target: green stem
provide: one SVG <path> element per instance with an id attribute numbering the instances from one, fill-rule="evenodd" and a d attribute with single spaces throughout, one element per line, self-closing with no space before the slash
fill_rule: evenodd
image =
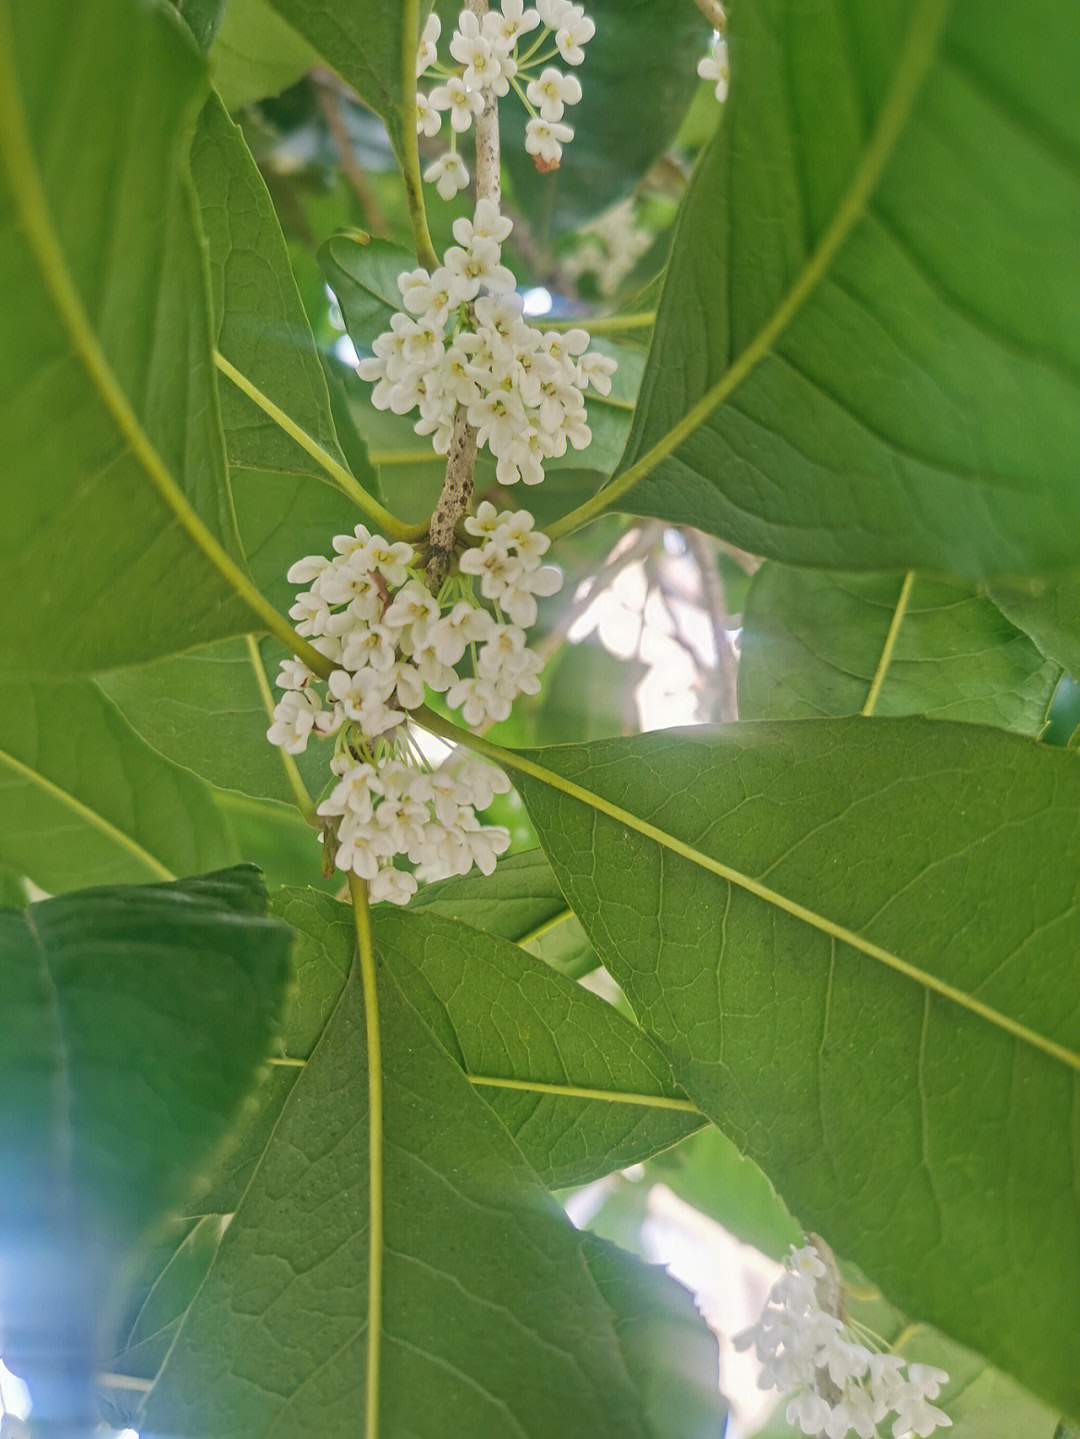
<path id="1" fill-rule="evenodd" d="M 659 1095 L 613 1091 L 529 1080 L 520 1080 L 468 1074 L 467 1078 L 472 1085 L 541 1093 L 567 1097 L 666 1109 L 696 1114 L 700 1114 L 698 1107 L 688 1100 Z"/>
<path id="2" fill-rule="evenodd" d="M 702 852 L 626 810 L 519 753 L 504 748 L 456 726 L 424 706 L 412 713 L 417 723 L 448 742 L 473 750 L 503 768 L 528 776 L 607 817 L 781 911 L 861 953 L 980 1018 L 1074 1070 L 1080 1071 L 1080 1055 L 885 949 L 860 934 L 821 915 L 738 870 Z"/>
<path id="3" fill-rule="evenodd" d="M 318 825 L 315 804 L 305 784 L 293 757 L 280 747 L 276 747 L 299 810 L 306 822 L 314 827 Z M 251 664 L 266 712 L 272 721 L 275 707 L 275 700 L 255 637 L 249 634 L 245 637 Z"/>
<path id="4" fill-rule="evenodd" d="M 126 850 L 134 859 L 146 867 L 155 880 L 171 881 L 178 878 L 172 871 L 134 839 L 97 812 L 39 772 L 5 751 L 0 750 L 0 771 L 7 767 L 20 779 L 34 786 L 70 810 L 90 827 L 96 829 L 119 848 Z"/>
<path id="5" fill-rule="evenodd" d="M 593 317 L 575 317 L 555 319 L 543 319 L 544 328 L 552 330 L 564 331 L 574 328 L 582 328 L 591 334 L 614 333 L 641 328 L 650 328 L 656 321 L 656 311 L 649 311 Z"/>
<path id="6" fill-rule="evenodd" d="M 893 654 L 900 628 L 907 609 L 915 575 L 915 571 L 908 571 L 905 576 L 869 692 L 861 713 L 865 718 L 873 715 Z"/>
<path id="7" fill-rule="evenodd" d="M 358 957 L 364 997 L 369 1103 L 369 1267 L 364 1439 L 378 1439 L 381 1331 L 382 1327 L 382 1274 L 384 1247 L 383 1214 L 383 1112 L 381 1047 L 374 949 L 366 883 L 350 873 L 348 881 L 354 912 Z"/>
<path id="8" fill-rule="evenodd" d="M 868 145 L 833 218 L 804 267 L 774 313 L 719 380 L 686 413 L 681 420 L 635 462 L 589 500 L 546 528 L 553 540 L 581 527 L 614 504 L 674 451 L 759 365 L 821 282 L 863 211 L 893 151 L 937 52 L 939 35 L 950 7 L 950 0 L 920 0 L 913 14 L 906 44 Z"/>
<path id="9" fill-rule="evenodd" d="M 409 526 L 390 513 L 361 486 L 346 468 L 337 461 L 227 359 L 215 350 L 215 363 L 222 373 L 303 449 L 331 476 L 346 495 L 360 508 L 390 537 L 396 540 L 414 537 L 420 532 L 416 526 Z"/>
<path id="10" fill-rule="evenodd" d="M 419 17 L 420 0 L 401 0 L 404 43 L 402 47 L 402 89 L 403 131 L 399 155 L 399 161 L 405 187 L 411 229 L 419 263 L 430 272 L 437 268 L 439 263 L 429 231 L 424 202 L 416 124 L 416 52 L 420 29 Z"/>

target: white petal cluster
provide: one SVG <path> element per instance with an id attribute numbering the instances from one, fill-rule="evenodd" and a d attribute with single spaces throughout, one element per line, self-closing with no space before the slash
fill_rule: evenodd
<path id="1" fill-rule="evenodd" d="M 579 231 L 580 241 L 574 250 L 562 260 L 562 272 L 572 281 L 584 274 L 594 274 L 598 291 L 605 297 L 613 296 L 637 263 L 653 244 L 655 237 L 651 230 L 637 226 L 637 209 L 633 198 L 618 203 Z"/>
<path id="2" fill-rule="evenodd" d="M 753 1348 L 763 1367 L 758 1382 L 761 1388 L 793 1393 L 787 1409 L 788 1423 L 799 1426 L 804 1434 L 839 1439 L 855 1433 L 861 1439 L 876 1439 L 879 1425 L 891 1415 L 893 1439 L 925 1438 L 937 1428 L 952 1426 L 949 1417 L 932 1403 L 948 1380 L 946 1372 L 928 1365 L 908 1364 L 896 1354 L 878 1351 L 859 1341 L 842 1319 L 821 1306 L 819 1281 L 826 1279 L 827 1269 L 815 1246 L 793 1248 L 757 1324 L 734 1339 L 736 1349 Z"/>
<path id="3" fill-rule="evenodd" d="M 510 841 L 506 829 L 481 825 L 475 815 L 509 784 L 492 766 L 472 762 L 455 774 L 409 765 L 408 714 L 423 705 L 428 688 L 442 694 L 470 727 L 507 718 L 517 695 L 537 693 L 542 660 L 527 644 L 526 628 L 536 620 L 537 597 L 554 594 L 562 584 L 561 571 L 541 563 L 550 543 L 527 511 L 499 512 L 486 501 L 465 524 L 480 542 L 468 550 L 437 600 L 424 585 L 420 560 L 411 544 L 391 543 L 362 526 L 333 540 L 333 556 L 306 556 L 287 571 L 291 583 L 306 585 L 289 612 L 299 632 L 335 666 L 325 683 L 298 659 L 283 661 L 276 683 L 282 694 L 266 737 L 291 755 L 304 751 L 311 737 L 336 736 L 332 769 L 339 783 L 318 807 L 337 868 L 369 880 L 372 898 L 405 904 L 418 882 L 467 872 L 474 863 L 487 874 Z M 402 855 L 415 867 L 415 876 L 393 864 Z M 490 610 L 475 602 L 472 591 L 477 581 Z"/>
<path id="4" fill-rule="evenodd" d="M 714 83 L 716 99 L 722 104 L 727 100 L 730 76 L 728 49 L 725 37 L 719 34 L 713 41 L 708 55 L 702 58 L 697 67 L 697 72 L 700 77 Z"/>
<path id="5" fill-rule="evenodd" d="M 428 772 L 394 758 L 375 764 L 346 749 L 330 762 L 338 783 L 318 808 L 318 814 L 336 827 L 335 867 L 367 880 L 371 900 L 403 904 L 416 892 L 419 880 L 430 881 L 466 873 L 475 865 L 486 875 L 494 870 L 497 856 L 507 849 L 511 838 L 506 827 L 481 825 L 476 812 L 489 806 L 494 795 L 510 788 L 506 775 L 493 766 L 470 759 L 456 771 L 445 765 Z M 394 858 L 405 857 L 415 866 L 415 873 L 394 867 Z"/>
<path id="6" fill-rule="evenodd" d="M 443 264 L 431 273 L 421 267 L 398 276 L 404 309 L 393 316 L 390 329 L 372 343 L 373 356 L 360 362 L 359 375 L 374 384 L 373 405 L 402 415 L 417 410 L 416 433 L 431 436 L 436 453 L 447 453 L 458 405 L 496 459 L 499 484 L 538 483 L 544 478 L 544 461 L 565 454 L 568 446 L 581 450 L 591 442 L 583 392 L 590 386 L 602 395 L 610 393 L 615 361 L 597 352 L 588 353 L 589 335 L 582 329 L 540 332 L 526 322 L 512 273 L 501 262 L 501 245 L 513 228 L 488 199 L 478 201 L 473 220 L 458 218 L 452 228 L 458 244 L 447 249 Z"/>
<path id="7" fill-rule="evenodd" d="M 440 131 L 443 114 L 450 115 L 451 151 L 430 163 L 423 176 L 447 200 L 468 184 L 468 170 L 456 152 L 457 138 L 468 131 L 489 100 L 507 96 L 512 85 L 529 112 L 525 147 L 543 171 L 558 168 L 563 146 L 573 138 L 573 129 L 564 122 L 565 109 L 579 102 L 582 92 L 578 80 L 546 62 L 558 57 L 573 67 L 584 61 L 584 46 L 595 33 L 595 24 L 573 0 L 537 0 L 536 6 L 526 8 L 522 0 L 502 0 L 501 6 L 480 16 L 463 9 L 448 46 L 454 67 L 441 66 L 437 55 L 442 23 L 434 12 L 427 21 L 417 51 L 417 77 L 430 74 L 440 82 L 427 93 L 417 92 L 417 131 L 431 138 Z M 520 43 L 537 28 L 540 33 L 523 52 Z M 549 39 L 555 48 L 543 51 Z"/>

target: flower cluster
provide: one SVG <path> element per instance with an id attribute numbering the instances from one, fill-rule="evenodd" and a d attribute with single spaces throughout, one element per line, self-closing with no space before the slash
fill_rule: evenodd
<path id="1" fill-rule="evenodd" d="M 548 171 L 559 167 L 563 145 L 573 138 L 573 129 L 563 121 L 566 107 L 578 103 L 582 94 L 579 80 L 547 62 L 558 57 L 573 67 L 584 61 L 584 46 L 595 32 L 594 23 L 574 0 L 537 0 L 536 7 L 525 8 L 522 0 L 502 0 L 501 10 L 492 10 L 479 17 L 468 10 L 462 11 L 448 49 L 457 64 L 450 68 L 439 63 L 437 49 L 441 31 L 439 16 L 431 14 L 424 29 L 417 54 L 417 77 L 431 76 L 441 81 L 429 93 L 417 92 L 417 129 L 430 138 L 440 131 L 444 113 L 450 116 L 451 148 L 430 165 L 423 176 L 448 200 L 469 182 L 468 170 L 457 151 L 457 137 L 468 131 L 491 97 L 502 98 L 513 88 L 529 112 L 524 148 L 534 156 L 539 170 Z M 541 32 L 523 52 L 520 42 L 537 28 Z M 554 48 L 542 51 L 549 38 Z"/>
<path id="2" fill-rule="evenodd" d="M 589 335 L 583 330 L 541 332 L 526 323 L 512 273 L 501 264 L 501 246 L 512 226 L 488 199 L 478 201 L 473 220 L 458 218 L 452 228 L 458 244 L 447 249 L 443 264 L 431 273 L 421 267 L 398 277 L 405 310 L 392 316 L 390 329 L 373 341 L 373 357 L 360 361 L 359 376 L 374 383 L 373 404 L 401 415 L 418 409 L 417 434 L 432 434 L 435 451 L 444 455 L 449 447 L 456 409 L 462 405 L 481 445 L 486 444 L 496 458 L 499 483 L 539 483 L 544 477 L 544 460 L 590 444 L 583 393 L 590 385 L 601 394 L 610 394 L 614 360 L 588 349 Z"/>
<path id="3" fill-rule="evenodd" d="M 574 282 L 587 274 L 593 275 L 599 293 L 605 297 L 612 297 L 637 263 L 650 249 L 656 237 L 651 230 L 637 226 L 637 208 L 633 199 L 619 202 L 579 231 L 579 243 L 561 262 L 561 273 Z"/>
<path id="4" fill-rule="evenodd" d="M 443 771 L 427 772 L 407 729 L 407 717 L 424 703 L 427 688 L 442 694 L 471 727 L 507 718 L 517 695 L 537 693 L 542 660 L 527 646 L 525 629 L 536 620 L 537 596 L 553 595 L 563 582 L 559 570 L 540 563 L 550 544 L 526 511 L 500 513 L 486 501 L 465 524 L 480 541 L 462 557 L 459 573 L 449 579 L 436 599 L 424 585 L 419 557 L 409 543 L 390 543 L 359 524 L 353 533 L 334 538 L 334 556 L 307 556 L 288 569 L 288 580 L 306 586 L 289 612 L 298 632 L 335 666 L 325 685 L 298 659 L 283 661 L 276 684 L 285 693 L 275 707 L 267 739 L 290 754 L 304 751 L 311 737 L 336 736 L 332 769 L 340 782 L 320 806 L 336 866 L 372 882 L 372 898 L 404 903 L 416 887 L 415 876 L 393 867 L 395 856 L 406 856 L 424 880 L 465 872 L 475 863 L 487 873 L 510 840 L 504 829 L 480 826 L 476 816 L 508 782 L 489 766 L 474 764 L 455 776 Z M 490 611 L 473 597 L 474 576 Z M 420 758 L 420 768 L 402 761 Z"/>
<path id="5" fill-rule="evenodd" d="M 714 82 L 716 99 L 722 104 L 726 101 L 728 92 L 730 75 L 728 49 L 725 37 L 720 33 L 712 42 L 709 54 L 700 61 L 697 67 L 697 73 L 701 78 Z"/>
<path id="6" fill-rule="evenodd" d="M 871 1342 L 874 1336 L 823 1308 L 820 1296 L 828 1271 L 815 1245 L 790 1251 L 784 1273 L 771 1290 L 768 1303 L 757 1324 L 734 1339 L 736 1349 L 754 1348 L 763 1368 L 758 1381 L 760 1388 L 794 1392 L 787 1409 L 788 1423 L 799 1426 L 805 1434 L 840 1439 L 854 1432 L 861 1439 L 875 1439 L 879 1424 L 893 1414 L 893 1439 L 930 1435 L 937 1428 L 952 1425 L 947 1415 L 932 1404 L 949 1377 L 943 1370 L 916 1363 L 908 1364 L 897 1355 L 859 1341 L 854 1329 Z"/>
<path id="7" fill-rule="evenodd" d="M 360 749 L 349 746 L 331 760 L 331 768 L 339 782 L 318 808 L 318 815 L 334 826 L 336 868 L 354 873 L 369 882 L 371 900 L 404 904 L 416 892 L 419 880 L 430 881 L 468 872 L 474 864 L 485 874 L 493 873 L 497 856 L 508 848 L 510 836 L 506 827 L 480 824 L 476 813 L 509 788 L 508 778 L 497 767 L 474 760 L 465 761 L 456 774 L 445 765 L 428 772 L 390 757 L 376 764 Z M 394 866 L 395 857 L 404 856 L 417 867 L 414 874 Z"/>

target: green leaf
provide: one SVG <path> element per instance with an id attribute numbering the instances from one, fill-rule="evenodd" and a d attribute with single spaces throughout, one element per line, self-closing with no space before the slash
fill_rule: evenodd
<path id="1" fill-rule="evenodd" d="M 382 1191 L 385 1195 L 378 1433 L 441 1436 L 448 1434 L 634 1436 L 644 1435 L 610 1315 L 583 1263 L 580 1239 L 532 1175 L 507 1135 L 384 971 L 378 980 L 383 1082 Z M 355 972 L 318 1047 L 298 1081 L 147 1403 L 144 1428 L 160 1434 L 218 1432 L 237 1437 L 307 1435 L 316 1416 L 320 1434 L 354 1436 L 364 1410 L 370 1225 L 366 1025 L 359 976 Z"/>
<path id="2" fill-rule="evenodd" d="M 401 145 L 407 130 L 415 135 L 414 115 L 406 113 L 406 77 L 413 77 L 420 26 L 431 4 L 422 0 L 322 0 L 316 5 L 307 0 L 271 0 L 273 7 L 384 120 L 396 148 Z"/>
<path id="3" fill-rule="evenodd" d="M 140 738 L 93 682 L 37 683 L 11 681 L 0 694 L 0 859 L 47 891 L 56 892 L 91 884 L 169 879 L 231 862 L 237 856 L 229 829 L 215 808 L 208 789 L 188 772 L 166 761 Z"/>
<path id="4" fill-rule="evenodd" d="M 574 129 L 574 141 L 566 146 L 558 171 L 541 175 L 523 145 L 527 113 L 513 94 L 499 107 L 504 160 L 512 180 L 515 200 L 544 244 L 579 226 L 628 195 L 641 183 L 652 164 L 670 148 L 697 86 L 696 65 L 706 52 L 710 31 L 697 8 L 680 0 L 591 0 L 586 10 L 596 25 L 596 34 L 586 47 L 586 58 L 578 73 L 582 84 L 582 99 L 565 118 Z M 527 50 L 534 35 L 521 46 Z"/>
<path id="5" fill-rule="evenodd" d="M 237 595 L 258 603 L 243 572 L 227 480 L 212 362 L 208 279 L 185 162 L 193 124 L 206 93 L 205 67 L 175 10 L 121 0 L 90 0 L 74 8 L 49 0 L 29 8 L 3 0 L 0 11 L 0 273 L 8 300 L 5 327 L 8 361 L 0 387 L 0 423 L 9 460 L 8 516 L 0 541 L 6 585 L 0 655 L 8 669 L 57 674 L 127 663 L 252 627 L 252 615 Z"/>
<path id="6" fill-rule="evenodd" d="M 1037 736 L 1042 731 L 1061 672 L 991 603 L 966 588 L 917 576 L 908 593 L 902 577 L 799 571 L 768 562 L 754 576 L 744 611 L 739 676 L 739 714 L 746 720 L 858 714 L 867 701 L 902 597 L 901 618 L 885 676 L 872 711 L 879 715 L 915 714 L 994 725 Z"/>
<path id="7" fill-rule="evenodd" d="M 609 1242 L 590 1234 L 583 1235 L 585 1259 L 600 1291 L 614 1312 L 616 1328 L 629 1371 L 645 1401 L 646 1429 L 653 1439 L 716 1439 L 725 1432 L 726 1408 L 717 1385 L 719 1357 L 716 1340 L 703 1322 L 689 1293 L 662 1268 L 647 1264 Z"/>
<path id="8" fill-rule="evenodd" d="M 201 115 L 191 150 L 192 172 L 209 249 L 218 350 L 261 393 L 295 422 L 326 455 L 345 467 L 334 425 L 325 376 L 289 261 L 285 243 L 269 194 L 240 132 L 217 97 L 212 95 Z M 228 459 L 230 466 L 308 474 L 327 481 L 327 470 L 228 378 L 223 378 L 219 388 Z"/>
<path id="9" fill-rule="evenodd" d="M 1080 573 L 1074 572 L 1038 581 L 1029 590 L 999 584 L 991 587 L 990 596 L 1011 622 L 1028 634 L 1042 653 L 1066 669 L 1074 680 L 1080 680 Z"/>
<path id="10" fill-rule="evenodd" d="M 278 94 L 299 79 L 318 62 L 318 54 L 296 30 L 286 23 L 267 0 L 229 0 L 209 54 L 214 84 L 226 108 L 235 110 L 257 99 Z"/>
<path id="11" fill-rule="evenodd" d="M 237 521 L 248 562 L 259 589 L 284 613 L 294 604 L 299 586 L 286 581 L 287 570 L 297 559 L 309 554 L 330 554 L 334 535 L 349 533 L 366 518 L 342 491 L 307 477 L 237 469 L 232 475 Z M 279 645 L 278 654 L 284 659 L 284 651 Z"/>
<path id="12" fill-rule="evenodd" d="M 172 885 L 101 888 L 0 913 L 0 1144 L 11 1181 L 0 1192 L 0 1299 L 5 1317 L 5 1356 L 30 1383 L 37 1421 L 88 1421 L 90 1375 L 109 1347 L 120 1265 L 138 1239 L 192 1188 L 193 1176 L 222 1142 L 277 1033 L 289 972 L 287 927 L 264 916 L 266 895 L 256 871 L 244 867 Z"/>
<path id="13" fill-rule="evenodd" d="M 711 1126 L 686 1140 L 658 1160 L 653 1177 L 663 1182 L 682 1200 L 715 1221 L 736 1238 L 780 1262 L 792 1245 L 802 1245 L 802 1232 L 766 1175 L 720 1130 Z"/>
<path id="14" fill-rule="evenodd" d="M 415 268 L 416 258 L 402 247 L 374 237 L 363 243 L 346 235 L 332 235 L 319 249 L 317 259 L 327 282 L 336 297 L 349 335 L 359 354 L 370 354 L 373 341 L 389 328 L 392 315 L 402 308 L 402 295 L 397 283 L 398 276 Z"/>
<path id="15" fill-rule="evenodd" d="M 405 994 L 446 1049 L 469 1076 L 538 1086 L 524 1090 L 477 1083 L 478 1094 L 494 1109 L 533 1168 L 549 1186 L 562 1187 L 585 1183 L 648 1157 L 702 1126 L 699 1114 L 650 1105 L 649 1100 L 686 1102 L 666 1063 L 647 1036 L 603 1000 L 506 941 L 452 920 L 389 908 L 375 917 L 375 932 L 380 951 Z M 600 1092 L 577 1096 L 542 1092 L 545 1084 Z"/>
<path id="16" fill-rule="evenodd" d="M 158 1371 L 184 1314 L 211 1265 L 219 1244 L 224 1225 L 222 1216 L 211 1214 L 194 1221 L 185 1219 L 171 1222 L 135 1290 L 136 1307 L 121 1331 L 123 1341 L 107 1370 L 151 1381 Z M 132 1409 L 129 1417 L 136 1418 L 136 1411 Z"/>
<path id="17" fill-rule="evenodd" d="M 648 666 L 638 658 L 624 659 L 613 655 L 593 638 L 579 643 L 564 644 L 551 662 L 551 672 L 545 679 L 542 702 L 537 715 L 536 738 L 540 743 L 556 743 L 569 736 L 579 739 L 607 738 L 614 735 L 630 733 L 637 729 L 636 688 L 648 673 Z"/>
<path id="18" fill-rule="evenodd" d="M 24 908 L 29 901 L 25 881 L 17 872 L 4 867 L 0 872 L 0 908 Z"/>
<path id="19" fill-rule="evenodd" d="M 473 873 L 424 886 L 410 903 L 410 913 L 426 912 L 462 921 L 495 936 L 511 941 L 575 980 L 600 964 L 577 917 L 568 907 L 545 855 L 539 848 L 503 858 L 491 877 Z"/>
<path id="20" fill-rule="evenodd" d="M 246 636 L 172 656 L 141 666 L 110 672 L 98 678 L 101 687 L 141 737 L 160 754 L 217 787 L 290 804 L 296 800 L 288 759 L 265 739 L 272 707 L 280 693 L 270 689 L 276 668 L 270 661 L 271 643 Z M 317 793 L 330 777 L 331 749 L 313 742 L 303 754 L 294 757 L 302 777 Z"/>
<path id="21" fill-rule="evenodd" d="M 1077 980 L 1076 874 L 1080 856 L 1080 772 L 1074 755 L 992 729 L 924 720 L 857 719 L 764 723 L 658 734 L 497 758 L 511 768 L 559 881 L 602 958 L 691 1098 L 769 1175 L 801 1222 L 860 1265 L 899 1308 L 976 1349 L 1049 1402 L 1080 1411 L 1080 1304 L 1072 1276 L 1079 1258 L 1071 1143 L 1080 1061 L 1077 1015 L 1059 1000 Z M 1061 1321 L 1050 1330 L 1038 1320 L 1049 1304 Z"/>
<path id="22" fill-rule="evenodd" d="M 174 0 L 177 9 L 186 22 L 200 49 L 205 52 L 209 49 L 225 11 L 225 0 Z"/>
<path id="23" fill-rule="evenodd" d="M 1069 0 L 1050 0 L 1022 13 L 1004 0 L 922 0 L 871 6 L 857 0 L 735 0 L 730 13 L 732 89 L 717 136 L 703 154 L 682 207 L 636 423 L 623 462 L 623 484 L 637 483 L 621 507 L 705 528 L 752 552 L 800 565 L 842 569 L 916 568 L 971 578 L 1075 564 L 1080 495 L 1074 460 L 1080 441 L 1080 285 L 1071 242 L 1080 225 L 1080 95 L 1072 79 L 1080 65 L 1080 28 Z"/>

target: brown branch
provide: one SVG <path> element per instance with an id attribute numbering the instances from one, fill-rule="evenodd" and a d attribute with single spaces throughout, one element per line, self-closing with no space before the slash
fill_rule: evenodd
<path id="1" fill-rule="evenodd" d="M 352 188 L 360 205 L 368 230 L 378 238 L 390 239 L 391 230 L 356 154 L 340 109 L 340 89 L 316 78 L 314 88 L 318 107 L 333 138 L 342 169 Z"/>
<path id="2" fill-rule="evenodd" d="M 427 586 L 437 596 L 448 573 L 454 549 L 456 527 L 467 509 L 472 496 L 477 452 L 477 432 L 468 422 L 466 408 L 459 404 L 456 410 L 443 487 L 429 526 L 429 547 L 427 563 Z M 475 122 L 476 166 L 476 198 L 490 200 L 498 210 L 501 203 L 501 188 L 498 102 L 492 91 L 486 90 L 483 110 Z M 488 11 L 488 0 L 466 0 L 466 8 L 479 18 Z"/>

